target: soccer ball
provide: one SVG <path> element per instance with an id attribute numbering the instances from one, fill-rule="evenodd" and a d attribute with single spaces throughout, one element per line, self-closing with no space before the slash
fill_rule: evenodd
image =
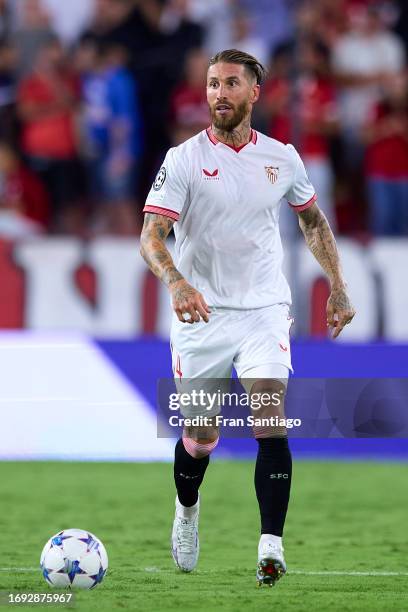
<path id="1" fill-rule="evenodd" d="M 41 570 L 46 581 L 52 588 L 69 588 L 74 587 L 82 589 L 92 589 L 102 582 L 108 567 L 108 557 L 104 546 L 100 540 L 90 532 L 79 529 L 70 529 L 61 531 L 49 539 L 43 549 L 40 560 Z"/>

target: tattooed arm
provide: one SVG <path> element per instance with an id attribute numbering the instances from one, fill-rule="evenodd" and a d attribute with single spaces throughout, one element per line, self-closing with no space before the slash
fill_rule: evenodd
<path id="1" fill-rule="evenodd" d="M 140 241 L 140 252 L 153 274 L 167 286 L 172 296 L 173 309 L 181 322 L 193 323 L 200 321 L 200 317 L 207 323 L 210 310 L 202 295 L 189 284 L 176 268 L 169 252 L 165 244 L 166 239 L 171 231 L 174 221 L 162 215 L 146 213 Z M 183 313 L 191 315 L 188 320 L 183 319 Z"/>
<path id="2" fill-rule="evenodd" d="M 329 278 L 331 290 L 327 305 L 327 326 L 334 328 L 333 339 L 338 336 L 346 324 L 350 323 L 356 313 L 347 294 L 347 287 L 343 276 L 335 239 L 325 216 L 315 203 L 307 209 L 299 214 L 299 224 L 309 248 Z"/>

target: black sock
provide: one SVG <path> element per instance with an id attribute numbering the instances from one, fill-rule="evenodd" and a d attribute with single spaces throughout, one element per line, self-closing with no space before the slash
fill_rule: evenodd
<path id="1" fill-rule="evenodd" d="M 255 470 L 255 487 L 261 515 L 261 533 L 266 533 L 282 537 L 282 535 L 289 501 L 292 470 L 292 460 L 287 437 L 275 438 L 260 438 L 256 440 L 259 444 Z"/>
<path id="2" fill-rule="evenodd" d="M 209 463 L 209 456 L 197 459 L 191 456 L 185 449 L 182 439 L 179 439 L 175 447 L 174 478 L 180 503 L 184 506 L 189 507 L 194 505 L 198 499 L 198 490 L 203 480 L 206 469 Z"/>

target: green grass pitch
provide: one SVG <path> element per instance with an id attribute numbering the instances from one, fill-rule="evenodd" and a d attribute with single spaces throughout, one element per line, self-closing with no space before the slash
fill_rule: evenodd
<path id="1" fill-rule="evenodd" d="M 408 465 L 393 463 L 295 462 L 291 504 L 286 525 L 285 550 L 289 573 L 273 588 L 256 588 L 255 574 L 259 521 L 253 483 L 253 463 L 244 461 L 213 461 L 210 465 L 202 491 L 202 508 L 200 522 L 201 555 L 198 568 L 193 574 L 182 574 L 176 570 L 169 552 L 169 539 L 174 509 L 174 493 L 171 464 L 45 463 L 0 463 L 0 589 L 43 592 L 49 590 L 39 570 L 35 571 L 43 545 L 50 536 L 64 528 L 77 527 L 92 531 L 104 541 L 108 551 L 110 567 L 104 583 L 92 591 L 78 593 L 75 608 L 86 612 L 124 610 L 140 611 L 221 610 L 234 612 L 264 610 L 307 612 L 314 610 L 347 612 L 357 610 L 367 612 L 408 610 Z M 396 572 L 400 575 L 346 575 L 347 572 Z"/>

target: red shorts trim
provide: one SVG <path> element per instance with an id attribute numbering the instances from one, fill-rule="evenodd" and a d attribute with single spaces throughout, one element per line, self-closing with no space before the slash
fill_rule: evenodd
<path id="1" fill-rule="evenodd" d="M 317 195 L 315 193 L 310 200 L 309 200 L 305 203 L 300 205 L 296 204 L 293 204 L 289 202 L 289 205 L 297 212 L 301 212 L 309 208 L 317 199 Z"/>
<path id="2" fill-rule="evenodd" d="M 152 205 L 145 205 L 144 209 L 143 210 L 144 213 L 149 213 L 160 214 L 160 215 L 168 217 L 175 220 L 176 222 L 179 218 L 179 213 L 176 212 L 169 209 L 164 208 Z"/>

